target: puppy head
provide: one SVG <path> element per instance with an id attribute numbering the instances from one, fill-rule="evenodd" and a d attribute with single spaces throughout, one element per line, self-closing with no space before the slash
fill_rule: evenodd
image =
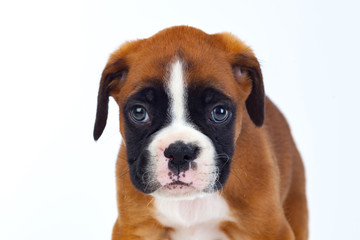
<path id="1" fill-rule="evenodd" d="M 195 28 L 181 26 L 163 30 L 150 38 L 126 43 L 112 54 L 103 72 L 99 91 L 97 112 L 94 133 L 95 141 L 99 138 L 106 124 L 109 96 L 113 97 L 120 107 L 120 131 L 125 143 L 131 181 L 136 188 L 145 194 L 152 194 L 157 197 L 192 198 L 216 191 L 223 187 L 227 179 L 236 141 L 240 133 L 243 117 L 249 117 L 256 126 L 262 126 L 264 119 L 264 92 L 260 67 L 250 48 L 229 33 L 209 35 Z"/>

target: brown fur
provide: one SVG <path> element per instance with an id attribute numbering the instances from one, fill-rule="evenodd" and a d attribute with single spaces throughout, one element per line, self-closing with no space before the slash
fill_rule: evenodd
<path id="1" fill-rule="evenodd" d="M 112 95 L 120 107 L 120 123 L 124 122 L 121 110 L 126 98 L 150 81 L 163 81 L 168 63 L 178 54 L 186 60 L 187 82 L 211 85 L 223 91 L 238 104 L 235 134 L 236 143 L 229 178 L 221 193 L 228 204 L 236 222 L 222 222 L 219 227 L 230 239 L 244 239 L 261 240 L 270 239 L 305 240 L 308 236 L 307 223 L 308 219 L 305 186 L 304 170 L 300 156 L 293 140 L 286 120 L 273 103 L 266 97 L 265 121 L 262 127 L 256 127 L 254 121 L 261 123 L 261 114 L 252 109 L 261 109 L 262 80 L 260 67 L 251 49 L 229 33 L 210 35 L 193 28 L 182 26 L 164 30 L 150 38 L 126 43 L 112 54 L 104 71 L 100 86 L 98 109 L 107 107 L 107 96 Z M 144 194 L 135 189 L 130 181 L 126 156 L 126 146 L 122 143 L 118 157 L 116 169 L 117 197 L 119 217 L 114 225 L 113 240 L 132 239 L 170 239 L 171 229 L 163 226 L 153 218 L 152 197 Z M 97 127 L 94 135 L 96 139 L 100 136 L 107 119 L 98 112 Z M 245 68 L 244 75 L 238 79 L 234 78 L 233 66 Z M 120 133 L 124 136 L 124 125 L 120 124 Z M 246 100 L 252 98 L 251 102 Z"/>

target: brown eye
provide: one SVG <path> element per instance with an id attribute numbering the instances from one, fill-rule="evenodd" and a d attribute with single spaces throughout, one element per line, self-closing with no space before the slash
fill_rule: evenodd
<path id="1" fill-rule="evenodd" d="M 216 107 L 212 110 L 211 115 L 212 119 L 215 123 L 219 123 L 223 122 L 228 119 L 229 114 L 228 110 L 220 106 L 218 107 Z"/>
<path id="2" fill-rule="evenodd" d="M 149 118 L 147 111 L 143 107 L 139 106 L 134 106 L 136 107 L 133 107 L 130 113 L 131 118 L 136 122 L 146 122 L 150 119 Z"/>

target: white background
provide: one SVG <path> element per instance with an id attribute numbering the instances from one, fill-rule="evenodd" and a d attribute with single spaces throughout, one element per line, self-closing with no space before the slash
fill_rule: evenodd
<path id="1" fill-rule="evenodd" d="M 241 38 L 253 48 L 262 65 L 266 91 L 287 117 L 306 166 L 308 194 L 310 210 L 310 232 L 312 240 L 323 239 L 360 239 L 360 202 L 359 111 L 360 7 L 358 1 L 320 1 L 308 0 L 260 1 L 252 0 L 240 1 L 75 1 L 71 0 L 55 1 L 2 1 L 0 5 L 0 217 L 0 239 L 6 240 L 19 239 L 110 239 L 113 224 L 117 216 L 115 194 L 115 162 L 120 140 L 117 105 L 111 100 L 108 126 L 98 142 L 93 142 L 92 133 L 96 106 L 97 90 L 102 70 L 110 53 L 126 40 L 149 37 L 165 27 L 184 24 L 197 27 L 209 33 L 229 31 Z"/>

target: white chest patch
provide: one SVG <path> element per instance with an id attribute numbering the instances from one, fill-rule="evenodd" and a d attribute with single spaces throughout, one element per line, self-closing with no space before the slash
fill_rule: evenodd
<path id="1" fill-rule="evenodd" d="M 171 236 L 173 240 L 226 240 L 228 239 L 224 233 L 219 230 L 218 225 L 221 221 L 231 221 L 230 210 L 225 200 L 217 193 L 212 194 L 190 200 L 174 200 L 170 199 L 156 198 L 154 202 L 155 208 L 155 215 L 158 221 L 165 226 L 171 227 L 175 230 Z"/>

